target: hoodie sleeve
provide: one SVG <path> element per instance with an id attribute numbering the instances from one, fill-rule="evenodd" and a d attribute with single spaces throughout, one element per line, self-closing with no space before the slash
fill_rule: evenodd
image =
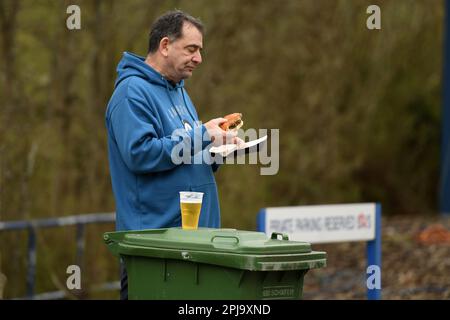
<path id="1" fill-rule="evenodd" d="M 191 158 L 194 153 L 202 150 L 208 146 L 211 142 L 204 126 L 204 125 L 188 132 L 181 129 L 176 133 L 171 136 L 159 137 L 157 131 L 158 122 L 150 111 L 148 107 L 138 100 L 130 98 L 125 98 L 119 103 L 111 114 L 110 125 L 116 141 L 121 156 L 128 168 L 135 173 L 147 173 L 164 171 L 169 170 L 182 163 L 180 159 L 185 160 Z"/>

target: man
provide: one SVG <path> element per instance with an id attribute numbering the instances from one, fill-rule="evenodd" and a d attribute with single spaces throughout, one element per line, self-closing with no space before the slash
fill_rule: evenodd
<path id="1" fill-rule="evenodd" d="M 115 89 L 109 102 L 106 113 L 110 170 L 113 190 L 116 202 L 116 230 L 135 230 L 153 228 L 177 227 L 181 225 L 179 198 L 179 191 L 196 191 L 204 193 L 202 208 L 199 220 L 199 227 L 220 228 L 220 213 L 217 189 L 213 173 L 217 169 L 217 165 L 201 164 L 176 164 L 173 160 L 174 148 L 181 141 L 173 138 L 173 132 L 181 130 L 185 133 L 183 143 L 189 142 L 191 151 L 195 154 L 194 140 L 201 138 L 200 149 L 205 150 L 212 142 L 220 144 L 227 140 L 237 144 L 243 142 L 234 135 L 220 129 L 219 125 L 226 120 L 220 117 L 199 125 L 197 112 L 184 87 L 184 80 L 190 77 L 193 71 L 202 61 L 201 51 L 203 47 L 203 27 L 200 21 L 180 11 L 170 11 L 154 21 L 150 35 L 148 55 L 145 59 L 134 54 L 125 52 L 117 68 L 118 76 L 115 83 Z M 127 279 L 125 270 L 122 270 L 121 299 L 127 298 Z"/>

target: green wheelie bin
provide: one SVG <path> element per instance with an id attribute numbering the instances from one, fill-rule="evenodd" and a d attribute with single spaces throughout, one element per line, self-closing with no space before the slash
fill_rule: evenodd
<path id="1" fill-rule="evenodd" d="M 302 299 L 304 277 L 307 271 L 314 268 L 326 267 L 326 252 L 312 251 L 309 243 L 290 241 L 285 234 L 273 233 L 270 239 L 262 232 L 223 229 L 201 228 L 195 230 L 184 230 L 180 228 L 169 228 L 167 229 L 152 229 L 136 231 L 108 232 L 104 234 L 104 241 L 114 255 L 123 259 L 128 273 L 128 299 L 203 300 L 286 299 Z"/>

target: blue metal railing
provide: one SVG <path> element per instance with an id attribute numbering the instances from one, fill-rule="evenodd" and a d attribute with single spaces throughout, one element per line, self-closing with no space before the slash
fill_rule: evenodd
<path id="1" fill-rule="evenodd" d="M 97 213 L 90 214 L 53 218 L 28 220 L 0 222 L 0 232 L 5 231 L 24 230 L 28 231 L 27 275 L 26 280 L 26 297 L 23 299 L 63 299 L 66 295 L 66 291 L 61 291 L 47 292 L 39 294 L 35 294 L 36 262 L 37 262 L 36 249 L 37 245 L 36 236 L 36 230 L 43 228 L 60 227 L 73 225 L 77 225 L 76 234 L 76 259 L 78 266 L 82 265 L 82 261 L 84 253 L 85 243 L 84 244 L 85 228 L 85 224 L 108 223 L 115 222 L 115 213 Z M 103 284 L 93 289 L 96 291 L 120 289 L 119 281 Z"/>

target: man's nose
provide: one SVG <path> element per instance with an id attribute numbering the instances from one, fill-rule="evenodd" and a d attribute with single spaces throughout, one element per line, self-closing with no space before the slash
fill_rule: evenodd
<path id="1" fill-rule="evenodd" d="M 197 51 L 194 55 L 192 59 L 192 61 L 196 64 L 200 64 L 202 61 L 202 57 L 200 51 Z"/>

